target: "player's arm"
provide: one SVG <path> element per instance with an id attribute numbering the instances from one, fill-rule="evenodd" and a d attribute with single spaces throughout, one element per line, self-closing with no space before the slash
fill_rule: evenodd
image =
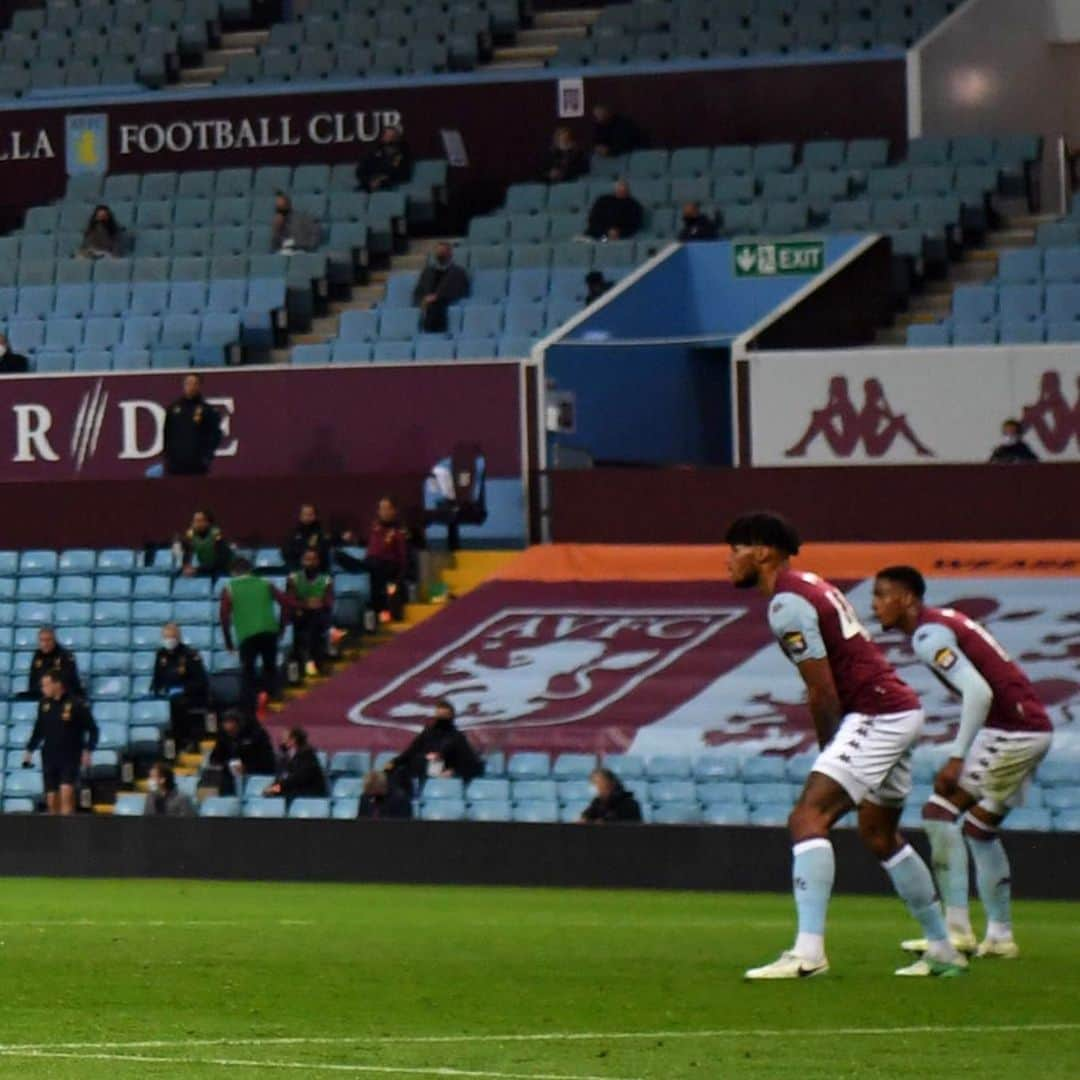
<path id="1" fill-rule="evenodd" d="M 993 692 L 984 678 L 959 647 L 954 632 L 948 627 L 938 624 L 929 624 L 919 628 L 913 638 L 912 645 L 917 656 L 944 682 L 962 697 L 960 724 L 949 752 L 950 759 L 964 759 L 977 733 L 984 725 L 993 701 Z"/>
<path id="2" fill-rule="evenodd" d="M 808 703 L 819 745 L 824 747 L 833 737 L 842 716 L 842 708 L 829 662 L 816 611 L 810 602 L 794 593 L 777 593 L 769 605 L 769 624 L 785 653 L 796 665 L 807 689 Z"/>

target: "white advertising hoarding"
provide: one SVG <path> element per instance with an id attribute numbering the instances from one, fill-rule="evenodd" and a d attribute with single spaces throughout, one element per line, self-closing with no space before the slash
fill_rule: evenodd
<path id="1" fill-rule="evenodd" d="M 1000 438 L 1001 421 L 1012 416 L 1024 421 L 1026 441 L 1042 460 L 1080 460 L 1080 346 L 1046 346 L 1022 347 L 797 351 L 752 354 L 748 359 L 749 373 L 752 464 L 760 466 L 975 463 L 986 461 Z"/>

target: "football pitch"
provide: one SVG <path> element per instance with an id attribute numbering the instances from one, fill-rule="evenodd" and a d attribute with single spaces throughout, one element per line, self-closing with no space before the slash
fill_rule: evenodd
<path id="1" fill-rule="evenodd" d="M 0 1077 L 38 1078 L 411 1077 L 472 1077 L 499 1080 L 665 1080 L 682 1077 L 898 1078 L 954 1075 L 1076 1077 L 1080 1068 L 1080 906 L 1061 903 L 1019 903 L 1015 912 L 1021 960 L 976 962 L 967 977 L 947 980 L 897 979 L 890 973 L 904 960 L 895 943 L 914 929 L 897 900 L 840 896 L 831 908 L 830 975 L 807 981 L 747 985 L 740 978 L 743 968 L 772 959 L 791 941 L 791 901 L 784 896 L 550 890 L 7 879 L 0 889 L 0 954 L 4 971 Z"/>

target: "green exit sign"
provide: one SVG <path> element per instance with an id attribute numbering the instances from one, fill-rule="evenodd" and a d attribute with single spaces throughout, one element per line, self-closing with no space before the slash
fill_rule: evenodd
<path id="1" fill-rule="evenodd" d="M 733 245 L 734 272 L 736 277 L 768 277 L 786 275 L 811 275 L 819 273 L 824 268 L 824 240 L 794 240 L 786 241 L 734 240 Z"/>

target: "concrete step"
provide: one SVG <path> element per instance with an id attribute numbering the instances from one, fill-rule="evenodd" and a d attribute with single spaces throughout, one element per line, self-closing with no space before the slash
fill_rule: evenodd
<path id="1" fill-rule="evenodd" d="M 906 329 L 902 329 L 898 327 L 890 327 L 879 331 L 874 344 L 879 347 L 894 347 L 906 345 Z"/>
<path id="2" fill-rule="evenodd" d="M 988 245 L 994 249 L 1007 248 L 1030 247 L 1035 243 L 1035 232 L 1027 228 L 1010 228 L 990 233 L 987 238 Z"/>
<path id="3" fill-rule="evenodd" d="M 532 60 L 502 60 L 480 65 L 477 70 L 483 71 L 502 70 L 520 70 L 541 68 L 544 66 L 542 61 Z"/>
<path id="4" fill-rule="evenodd" d="M 530 62 L 536 64 L 540 64 L 556 55 L 557 45 L 511 45 L 494 49 L 492 67 L 516 63 Z"/>
<path id="5" fill-rule="evenodd" d="M 206 67 L 218 67 L 225 68 L 230 60 L 236 57 L 254 55 L 255 49 L 245 46 L 224 48 L 210 50 L 203 54 L 202 65 Z"/>
<path id="6" fill-rule="evenodd" d="M 291 363 L 291 348 L 276 348 L 271 350 L 271 363 L 286 365 Z"/>
<path id="7" fill-rule="evenodd" d="M 337 337 L 339 330 L 339 321 L 336 314 L 325 315 L 327 316 L 316 317 L 312 321 L 309 333 L 317 335 L 324 339 Z"/>
<path id="8" fill-rule="evenodd" d="M 267 43 L 270 36 L 269 30 L 246 30 L 244 31 L 234 31 L 226 32 L 221 35 L 220 44 L 223 49 L 244 49 L 253 50 Z"/>
<path id="9" fill-rule="evenodd" d="M 380 287 L 364 286 L 366 287 L 354 287 L 350 299 L 331 302 L 329 306 L 330 313 L 338 316 L 345 311 L 358 310 L 366 310 L 381 299 L 385 291 Z"/>
<path id="10" fill-rule="evenodd" d="M 329 339 L 329 335 L 318 333 L 313 331 L 304 333 L 291 335 L 291 345 L 320 344 L 325 344 Z"/>
<path id="11" fill-rule="evenodd" d="M 393 272 L 422 270 L 428 259 L 428 255 L 422 253 L 410 254 L 395 256 L 392 262 Z"/>
<path id="12" fill-rule="evenodd" d="M 997 253 L 993 252 L 991 258 L 971 259 L 969 254 L 969 259 L 952 267 L 950 280 L 952 284 L 962 283 L 983 282 L 996 275 L 998 262 Z"/>
<path id="13" fill-rule="evenodd" d="M 947 292 L 931 294 L 923 293 L 912 298 L 910 312 L 916 314 L 928 313 L 935 314 L 946 312 L 951 308 L 953 294 L 951 290 Z"/>
<path id="14" fill-rule="evenodd" d="M 533 26 L 538 29 L 552 29 L 562 27 L 590 26 L 596 21 L 600 13 L 599 9 L 570 9 L 566 10 L 539 12 L 534 15 Z"/>
<path id="15" fill-rule="evenodd" d="M 519 30 L 515 39 L 515 46 L 529 47 L 553 45 L 557 47 L 561 42 L 573 40 L 581 40 L 587 36 L 587 29 L 584 25 Z"/>

